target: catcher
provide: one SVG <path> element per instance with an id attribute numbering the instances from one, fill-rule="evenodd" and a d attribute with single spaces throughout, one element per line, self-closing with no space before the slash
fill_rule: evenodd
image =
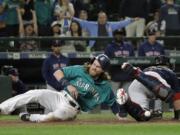
<path id="1" fill-rule="evenodd" d="M 135 79 L 131 84 L 128 90 L 128 96 L 123 89 L 119 89 L 117 93 L 117 99 L 118 103 L 125 107 L 129 114 L 133 117 L 138 121 L 147 121 L 151 119 L 153 117 L 151 111 L 149 111 L 149 99 L 156 97 L 166 102 L 170 102 L 171 101 L 173 102 L 174 110 L 174 119 L 176 120 L 180 120 L 180 88 L 178 80 L 175 73 L 170 69 L 170 61 L 168 57 L 164 56 L 157 56 L 156 58 L 155 56 L 155 61 L 158 66 L 153 66 L 146 68 L 143 72 L 138 68 L 134 67 L 128 63 L 124 63 L 121 68 L 126 72 L 130 73 Z"/>
<path id="2" fill-rule="evenodd" d="M 15 109 L 21 106 L 31 102 L 35 102 L 39 103 L 47 109 L 51 111 L 47 114 L 37 114 L 21 113 L 20 116 L 23 121 L 41 122 L 53 120 L 73 120 L 81 110 L 84 111 L 90 111 L 98 105 L 102 103 L 105 103 L 111 107 L 112 111 L 117 117 L 119 119 L 121 119 L 119 111 L 119 106 L 116 101 L 116 98 L 113 92 L 110 84 L 108 81 L 109 77 L 106 72 L 110 65 L 110 61 L 108 57 L 104 54 L 100 54 L 92 59 L 89 63 L 85 63 L 84 65 L 78 65 L 66 67 L 56 70 L 54 73 L 55 78 L 58 80 L 60 86 L 64 86 L 64 89 L 58 92 L 45 89 L 33 90 L 28 91 L 24 94 L 19 95 L 9 99 L 0 104 L 1 114 L 9 114 Z"/>

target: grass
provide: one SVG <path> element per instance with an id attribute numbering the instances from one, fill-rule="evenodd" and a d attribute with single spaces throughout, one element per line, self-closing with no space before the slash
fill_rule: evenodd
<path id="1" fill-rule="evenodd" d="M 1 116 L 0 118 L 0 122 L 6 120 L 7 120 L 7 126 L 1 126 L 0 129 L 0 135 L 153 135 L 179 135 L 180 131 L 179 125 L 180 123 L 154 123 L 149 122 L 143 123 L 134 122 L 129 124 L 124 123 L 114 124 L 107 124 L 109 123 L 103 124 L 76 124 L 64 123 L 64 124 L 56 122 L 45 124 L 47 123 L 42 124 L 38 123 L 25 123 L 13 125 L 11 124 L 8 125 L 8 121 L 15 121 L 17 120 L 17 116 Z M 78 120 L 98 120 L 102 119 L 111 120 L 116 118 L 111 114 L 107 113 L 103 113 L 101 114 L 85 114 L 79 115 Z M 170 117 L 172 115 L 168 113 L 167 115 L 166 113 L 166 117 Z"/>
<path id="2" fill-rule="evenodd" d="M 62 135 L 153 135 L 179 135 L 179 133 L 180 129 L 179 129 L 178 125 L 168 125 L 162 124 L 157 126 L 157 125 L 138 124 L 122 125 L 72 125 L 39 125 L 35 124 L 30 126 L 26 125 L 23 127 L 6 127 L 0 130 L 0 134 L 3 135 L 49 135 L 57 135 L 55 134 Z"/>

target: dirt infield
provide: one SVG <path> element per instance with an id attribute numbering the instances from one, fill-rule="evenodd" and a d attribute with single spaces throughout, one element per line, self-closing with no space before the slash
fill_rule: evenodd
<path id="1" fill-rule="evenodd" d="M 110 119 L 110 120 L 105 119 L 97 120 L 83 120 L 77 119 L 73 121 L 57 121 L 49 122 L 37 123 L 43 125 L 50 124 L 54 124 L 55 122 L 57 126 L 57 124 L 64 125 L 87 125 L 102 124 L 106 125 L 111 124 L 111 125 L 126 124 L 145 123 L 143 124 L 148 123 L 153 123 L 156 124 L 154 123 L 162 124 L 160 123 L 164 124 L 166 123 L 167 124 L 179 123 L 179 121 L 178 121 L 167 119 L 163 119 L 153 120 L 146 122 L 137 122 L 134 120 L 124 120 L 120 121 L 115 119 L 114 120 Z M 24 122 L 20 120 L 0 120 L 0 127 L 5 126 L 15 126 L 17 125 L 21 126 L 25 124 L 31 124 L 29 125 L 38 124 L 36 123 L 28 122 Z"/>

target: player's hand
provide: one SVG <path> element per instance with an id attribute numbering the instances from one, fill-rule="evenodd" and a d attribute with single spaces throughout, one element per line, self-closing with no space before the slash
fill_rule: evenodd
<path id="1" fill-rule="evenodd" d="M 129 63 L 126 62 L 122 64 L 121 68 L 123 71 L 129 75 L 133 75 L 132 76 L 134 79 L 141 71 L 139 68 L 135 67 Z"/>
<path id="2" fill-rule="evenodd" d="M 73 86 L 71 85 L 69 85 L 68 84 L 67 89 L 71 95 L 74 99 L 77 99 L 78 95 L 78 93 L 77 89 Z"/>

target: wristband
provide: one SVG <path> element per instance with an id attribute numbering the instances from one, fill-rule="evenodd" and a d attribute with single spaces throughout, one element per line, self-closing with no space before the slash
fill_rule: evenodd
<path id="1" fill-rule="evenodd" d="M 63 77 L 63 79 L 62 77 L 59 81 L 60 85 L 64 88 L 68 86 L 69 85 L 70 85 L 69 81 Z"/>

